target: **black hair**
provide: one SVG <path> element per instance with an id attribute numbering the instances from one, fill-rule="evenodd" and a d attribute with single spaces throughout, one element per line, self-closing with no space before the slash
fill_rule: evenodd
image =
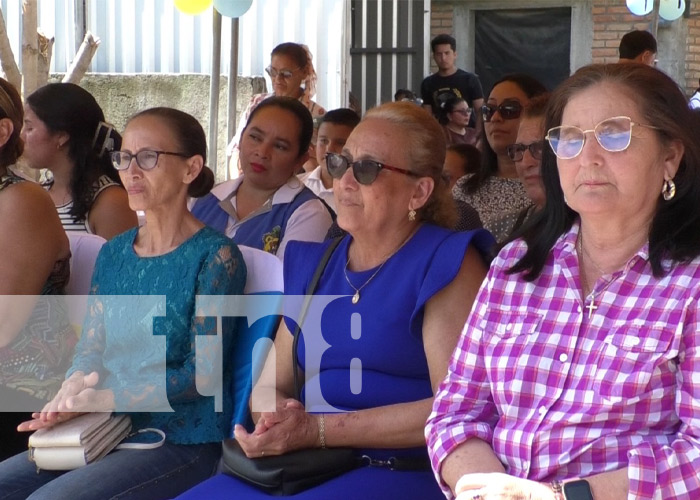
<path id="1" fill-rule="evenodd" d="M 104 175 L 121 185 L 119 177 L 110 160 L 109 153 L 121 147 L 121 136 L 113 127 L 105 123 L 105 117 L 101 108 L 93 96 L 86 90 L 72 83 L 52 83 L 39 88 L 26 98 L 26 104 L 52 133 L 65 132 L 69 137 L 68 144 L 68 155 L 73 163 L 70 181 L 70 192 L 73 203 L 69 214 L 77 221 L 84 220 L 94 201 L 94 187 L 99 178 Z"/>
<path id="2" fill-rule="evenodd" d="M 437 118 L 439 122 L 443 125 L 449 124 L 449 119 L 448 114 L 452 113 L 455 107 L 462 102 L 466 102 L 465 98 L 453 96 L 440 103 L 439 114 Z"/>
<path id="3" fill-rule="evenodd" d="M 214 175 L 211 169 L 206 166 L 207 156 L 207 145 L 205 132 L 198 120 L 188 113 L 170 107 L 154 107 L 139 112 L 129 118 L 127 125 L 135 119 L 143 117 L 154 117 L 158 119 L 172 131 L 177 143 L 178 152 L 188 157 L 199 155 L 203 158 L 203 167 L 198 175 L 188 186 L 188 196 L 196 198 L 202 197 L 209 193 L 214 184 Z"/>
<path id="4" fill-rule="evenodd" d="M 349 108 L 337 108 L 339 109 L 330 110 L 320 117 L 319 126 L 325 123 L 329 123 L 339 125 L 343 125 L 354 129 L 360 121 L 360 116 L 353 110 Z"/>
<path id="5" fill-rule="evenodd" d="M 275 107 L 292 113 L 298 120 L 300 125 L 298 147 L 299 147 L 297 159 L 307 153 L 310 145 L 314 129 L 313 120 L 309 111 L 299 100 L 291 97 L 272 96 L 262 101 L 251 113 L 241 135 L 242 136 L 257 114 L 262 110 L 271 107 Z"/>
<path id="6" fill-rule="evenodd" d="M 496 175 L 498 169 L 497 156 L 488 142 L 484 126 L 482 128 L 482 134 L 481 141 L 482 147 L 481 164 L 478 172 L 466 181 L 464 187 L 467 193 L 474 193 L 491 177 Z M 499 84 L 505 82 L 513 82 L 523 91 L 528 98 L 532 98 L 543 93 L 547 92 L 546 87 L 537 79 L 529 75 L 522 73 L 514 73 L 503 76 L 494 83 L 491 91 Z"/>
<path id="7" fill-rule="evenodd" d="M 24 148 L 24 144 L 20 136 L 23 125 L 24 115 L 23 107 L 21 98 L 17 90 L 7 80 L 0 78 L 0 119 L 7 118 L 11 120 L 13 125 L 13 129 L 12 133 L 6 142 L 0 149 L 0 167 L 6 167 L 15 163 L 22 154 Z"/>
<path id="8" fill-rule="evenodd" d="M 452 51 L 456 51 L 456 42 L 455 38 L 448 34 L 439 34 L 431 40 L 431 51 L 434 53 L 438 45 L 450 44 Z"/>
<path id="9" fill-rule="evenodd" d="M 475 172 L 479 167 L 481 157 L 481 153 L 476 146 L 469 144 L 452 144 L 446 147 L 448 152 L 453 152 L 459 155 L 463 162 L 464 175 Z"/>
<path id="10" fill-rule="evenodd" d="M 590 87 L 604 82 L 620 86 L 633 97 L 643 118 L 647 123 L 653 123 L 662 142 L 681 141 L 685 150 L 674 179 L 676 190 L 675 198 L 668 201 L 662 199 L 660 185 L 658 205 L 649 229 L 649 258 L 654 276 L 661 277 L 668 271 L 661 266 L 664 258 L 676 262 L 685 262 L 697 257 L 700 253 L 700 146 L 697 140 L 700 127 L 688 106 L 684 95 L 675 82 L 663 72 L 643 64 L 600 64 L 583 67 L 557 88 L 552 94 L 545 118 L 545 130 L 561 125 L 564 109 L 571 98 Z M 510 272 L 524 272 L 523 279 L 533 281 L 540 275 L 550 251 L 557 239 L 570 228 L 578 216 L 565 202 L 559 179 L 556 158 L 550 148 L 544 148 L 541 169 L 547 203 L 522 233 L 528 248 L 522 259 L 511 268 Z"/>
<path id="11" fill-rule="evenodd" d="M 653 35 L 650 32 L 642 30 L 634 30 L 626 34 L 621 38 L 619 46 L 619 57 L 622 59 L 634 59 L 646 51 L 649 51 L 655 54 L 657 53 L 657 42 Z"/>
<path id="12" fill-rule="evenodd" d="M 397 89 L 394 95 L 394 101 L 399 101 L 407 99 L 413 101 L 417 98 L 414 92 L 408 89 Z"/>

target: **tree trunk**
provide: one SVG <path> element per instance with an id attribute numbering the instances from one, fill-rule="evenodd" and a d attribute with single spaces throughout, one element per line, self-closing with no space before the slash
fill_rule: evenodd
<path id="1" fill-rule="evenodd" d="M 55 39 L 53 37 L 49 38 L 39 29 L 38 34 L 39 55 L 37 73 L 37 89 L 47 84 L 49 75 L 53 48 Z"/>
<path id="2" fill-rule="evenodd" d="M 23 12 L 22 21 L 23 33 L 22 56 L 22 66 L 23 80 L 22 91 L 25 98 L 38 88 L 38 81 L 37 77 L 39 50 L 38 51 L 37 20 L 37 5 L 36 0 L 23 0 L 22 4 Z"/>
<path id="3" fill-rule="evenodd" d="M 78 83 L 87 71 L 92 59 L 98 48 L 100 43 L 100 39 L 95 37 L 88 30 L 75 58 L 68 69 L 62 81 L 69 83 Z"/>
<path id="4" fill-rule="evenodd" d="M 4 16 L 0 7 L 0 65 L 1 63 L 4 78 L 8 81 L 20 92 L 22 78 L 15 60 L 7 33 Z"/>

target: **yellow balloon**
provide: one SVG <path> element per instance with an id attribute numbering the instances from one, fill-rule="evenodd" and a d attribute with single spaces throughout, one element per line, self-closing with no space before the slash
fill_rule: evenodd
<path id="1" fill-rule="evenodd" d="M 197 15 L 203 12 L 208 9 L 211 5 L 213 0 L 174 0 L 174 3 L 177 9 L 186 14 L 193 15 Z"/>

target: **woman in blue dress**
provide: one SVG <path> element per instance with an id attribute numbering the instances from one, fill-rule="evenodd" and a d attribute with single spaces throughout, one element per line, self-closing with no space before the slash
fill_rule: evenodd
<path id="1" fill-rule="evenodd" d="M 427 457 L 423 428 L 432 403 L 435 388 L 447 370 L 447 364 L 485 272 L 484 256 L 494 240 L 485 231 L 456 233 L 450 230 L 456 216 L 448 188 L 441 178 L 446 143 L 441 128 L 427 112 L 411 103 L 395 102 L 370 110 L 348 139 L 341 155 L 329 154 L 326 163 L 333 177 L 339 227 L 348 232 L 333 252 L 315 290 L 309 311 L 328 301 L 328 296 L 342 296 L 325 305 L 320 319 L 322 340 L 313 336 L 308 315 L 297 353 L 305 384 L 301 403 L 295 399 L 292 353 L 294 321 L 286 318 L 275 338 L 276 377 L 268 384 L 264 373 L 254 392 L 253 409 L 257 392 L 274 391 L 277 407 L 252 416 L 257 425 L 251 433 L 238 424 L 233 433 L 248 457 L 272 456 L 306 448 L 352 447 L 379 465 L 394 459 L 415 464 Z M 361 467 L 293 496 L 300 499 L 444 498 L 428 470 L 398 471 L 380 467 Z M 330 243 L 293 242 L 288 247 L 284 266 L 286 295 L 304 295 L 321 257 Z M 185 494 L 181 498 L 264 498 L 268 495 L 232 477 L 218 475 Z M 295 310 L 284 313 L 293 319 Z"/>
<path id="2" fill-rule="evenodd" d="M 223 374 L 218 377 L 216 353 L 199 351 L 199 338 L 216 332 L 216 322 L 203 321 L 208 311 L 195 301 L 197 295 L 242 295 L 246 277 L 245 265 L 237 247 L 226 237 L 198 221 L 186 208 L 188 196 L 201 196 L 213 186 L 213 174 L 206 166 L 206 138 L 200 125 L 191 115 L 169 108 L 154 108 L 137 114 L 128 121 L 121 150 L 111 156 L 128 193 L 131 209 L 146 211 L 146 224 L 117 236 L 104 245 L 96 262 L 88 311 L 72 365 L 58 394 L 33 420 L 20 424 L 20 430 L 35 430 L 68 420 L 87 410 L 130 412 L 133 430 L 154 427 L 166 432 L 166 441 L 159 449 L 114 451 L 98 461 L 71 471 L 39 471 L 24 453 L 0 463 L 0 498 L 102 499 L 131 495 L 141 498 L 171 498 L 212 475 L 221 454 L 220 440 L 229 434 L 233 403 L 229 391 L 224 391 L 220 411 L 211 395 L 220 379 L 224 388 L 231 384 L 231 365 L 223 362 Z M 235 332 L 224 329 L 219 356 L 230 360 Z"/>

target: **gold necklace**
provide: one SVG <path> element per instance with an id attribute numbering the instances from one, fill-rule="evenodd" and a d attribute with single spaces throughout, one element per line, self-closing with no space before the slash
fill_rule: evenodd
<path id="1" fill-rule="evenodd" d="M 352 304 L 357 304 L 360 299 L 360 291 L 371 282 L 373 278 L 377 275 L 387 261 L 401 249 L 410 239 L 414 235 L 418 228 L 417 227 L 411 231 L 398 248 L 385 257 L 377 269 L 359 288 L 354 286 L 350 280 L 347 272 L 350 259 L 348 246 L 348 256 L 344 270 L 344 275 L 348 284 L 355 292 L 351 300 Z"/>

